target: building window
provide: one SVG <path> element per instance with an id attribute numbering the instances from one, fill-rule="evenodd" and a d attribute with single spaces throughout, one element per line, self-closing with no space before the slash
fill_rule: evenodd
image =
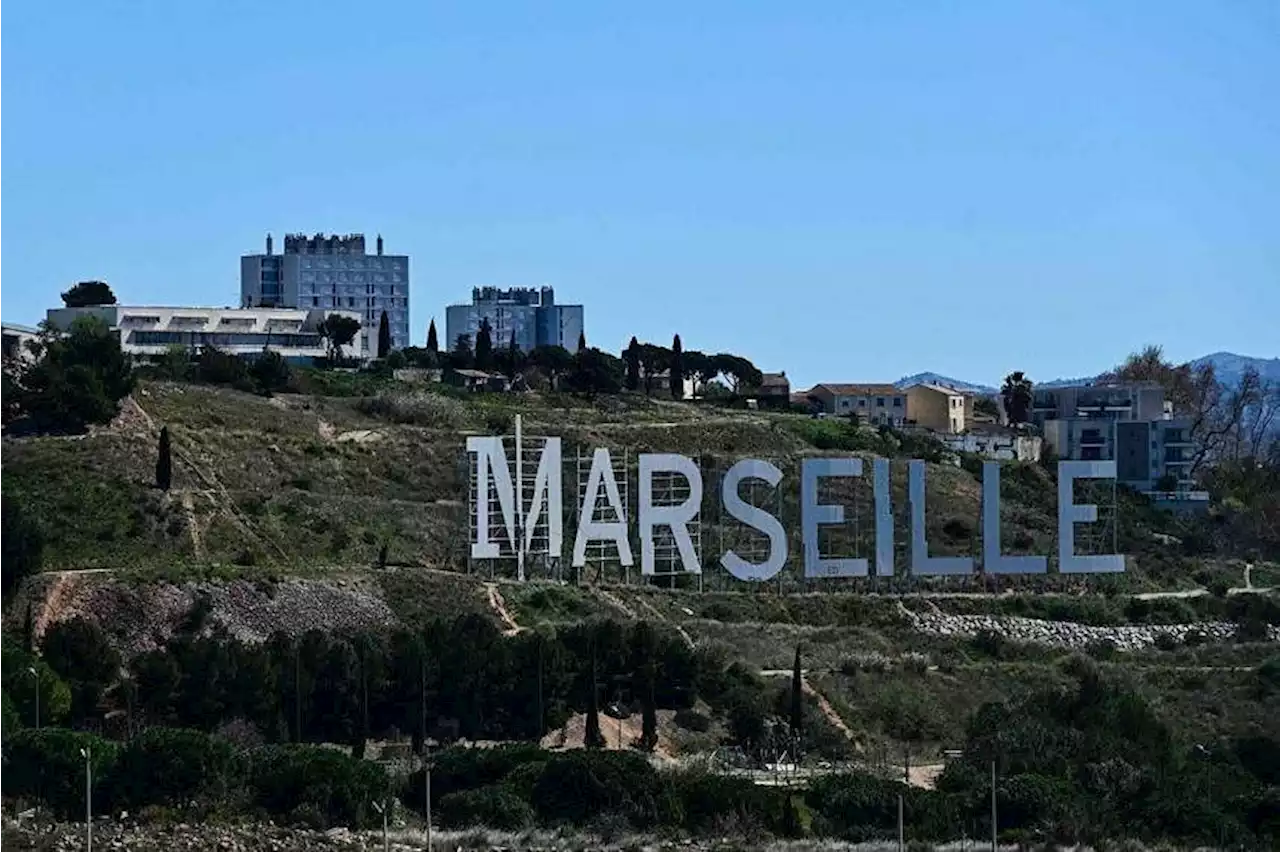
<path id="1" fill-rule="evenodd" d="M 859 399 L 858 402 L 859 407 L 866 407 L 866 400 L 865 398 L 863 399 Z"/>
<path id="2" fill-rule="evenodd" d="M 896 396 L 893 400 L 893 406 L 897 408 L 902 408 L 902 398 Z"/>
<path id="3" fill-rule="evenodd" d="M 882 397 L 876 397 L 876 406 L 881 408 L 885 407 L 885 399 Z"/>

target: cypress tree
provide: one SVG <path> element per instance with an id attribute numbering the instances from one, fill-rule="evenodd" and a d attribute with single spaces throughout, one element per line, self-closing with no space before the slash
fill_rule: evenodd
<path id="1" fill-rule="evenodd" d="M 645 686 L 642 698 L 642 731 L 640 744 L 642 749 L 648 752 L 654 751 L 658 742 L 655 691 L 654 663 L 651 659 L 645 666 Z"/>
<path id="2" fill-rule="evenodd" d="M 168 427 L 164 426 L 161 431 L 159 438 L 158 455 L 156 466 L 156 486 L 165 491 L 171 490 L 172 466 L 170 438 Z"/>
<path id="3" fill-rule="evenodd" d="M 798 739 L 802 732 L 803 691 L 802 682 L 800 646 L 796 646 L 791 689 L 790 732 L 794 738 Z"/>
<path id="4" fill-rule="evenodd" d="M 436 326 L 433 318 L 429 324 L 427 336 L 426 348 L 430 353 L 437 354 L 439 350 L 438 343 L 438 339 Z"/>
<path id="5" fill-rule="evenodd" d="M 33 608 L 33 603 L 29 600 L 26 605 L 23 626 L 23 642 L 25 650 L 30 654 L 35 653 L 35 630 Z"/>
<path id="6" fill-rule="evenodd" d="M 581 331 L 579 337 L 577 347 L 577 352 L 583 352 L 587 349 L 587 345 L 584 331 Z"/>
<path id="7" fill-rule="evenodd" d="M 640 348 L 637 338 L 633 335 L 626 350 L 623 354 L 626 365 L 625 384 L 626 389 L 630 391 L 638 390 L 640 382 L 639 372 Z"/>
<path id="8" fill-rule="evenodd" d="M 601 730 L 599 715 L 597 669 L 594 642 L 592 648 L 591 671 L 591 689 L 584 736 L 584 744 L 586 748 L 597 749 L 605 746 L 605 740 Z"/>
<path id="9" fill-rule="evenodd" d="M 516 374 L 520 371 L 520 351 L 516 343 L 516 337 L 514 328 L 511 332 L 508 345 L 507 358 L 509 370 L 509 378 L 514 382 Z"/>
<path id="10" fill-rule="evenodd" d="M 386 358 L 391 352 L 392 344 L 391 334 L 389 324 L 389 318 L 387 313 L 384 309 L 381 314 L 379 327 L 377 357 L 380 359 Z"/>
<path id="11" fill-rule="evenodd" d="M 677 333 L 673 339 L 671 359 L 669 374 L 669 388 L 673 399 L 683 399 L 683 379 L 682 346 L 680 337 Z"/>
<path id="12" fill-rule="evenodd" d="M 476 336 L 474 349 L 475 365 L 477 370 L 488 370 L 492 365 L 492 333 L 489 321 L 486 317 L 482 321 Z"/>

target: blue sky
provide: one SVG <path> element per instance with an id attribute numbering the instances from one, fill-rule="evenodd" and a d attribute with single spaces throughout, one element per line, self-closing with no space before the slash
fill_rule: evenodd
<path id="1" fill-rule="evenodd" d="M 266 231 L 362 231 L 411 256 L 413 339 L 474 285 L 555 285 L 560 301 L 584 303 L 590 343 L 616 351 L 633 335 L 665 343 L 679 331 L 687 348 L 737 351 L 805 386 L 817 381 L 884 381 L 925 369 L 992 384 L 1013 368 L 1039 379 L 1094 373 L 1150 341 L 1180 360 L 1219 350 L 1274 357 L 1280 351 L 1280 8 L 1273 0 L 1100 2 L 753 2 L 543 3 L 57 2 L 8 4 L 3 24 L 3 319 L 34 323 L 75 279 L 105 278 L 125 303 L 236 304 L 239 254 L 260 250 Z"/>

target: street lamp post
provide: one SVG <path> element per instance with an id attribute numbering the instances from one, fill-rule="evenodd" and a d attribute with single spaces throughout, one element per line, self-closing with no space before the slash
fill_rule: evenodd
<path id="1" fill-rule="evenodd" d="M 86 852 L 92 852 L 92 780 L 91 757 L 91 748 L 87 746 L 79 751 L 85 759 L 86 809 Z"/>
<path id="2" fill-rule="evenodd" d="M 383 846 L 384 852 L 389 852 L 388 819 L 388 813 L 390 809 L 390 802 L 386 801 L 380 802 L 376 801 L 372 803 L 374 808 L 382 817 L 382 830 Z"/>
<path id="3" fill-rule="evenodd" d="M 28 670 L 34 680 L 35 686 L 35 722 L 34 726 L 36 730 L 40 730 L 41 725 L 40 712 L 40 694 L 41 684 L 38 670 L 32 665 Z"/>

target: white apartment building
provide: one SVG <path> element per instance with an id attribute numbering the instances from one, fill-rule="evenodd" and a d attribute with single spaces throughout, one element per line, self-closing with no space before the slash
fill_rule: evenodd
<path id="1" fill-rule="evenodd" d="M 257 356 L 267 347 L 290 360 L 305 360 L 327 356 L 326 344 L 319 334 L 319 325 L 329 315 L 345 316 L 363 323 L 361 312 L 335 309 L 236 308 L 104 305 L 100 306 L 50 309 L 46 319 L 55 328 L 66 331 L 78 317 L 96 317 L 119 334 L 122 348 L 127 353 L 138 356 L 162 355 L 173 345 L 194 349 L 210 345 L 234 355 Z M 355 341 L 343 350 L 344 357 L 370 358 L 367 334 L 357 334 Z"/>

